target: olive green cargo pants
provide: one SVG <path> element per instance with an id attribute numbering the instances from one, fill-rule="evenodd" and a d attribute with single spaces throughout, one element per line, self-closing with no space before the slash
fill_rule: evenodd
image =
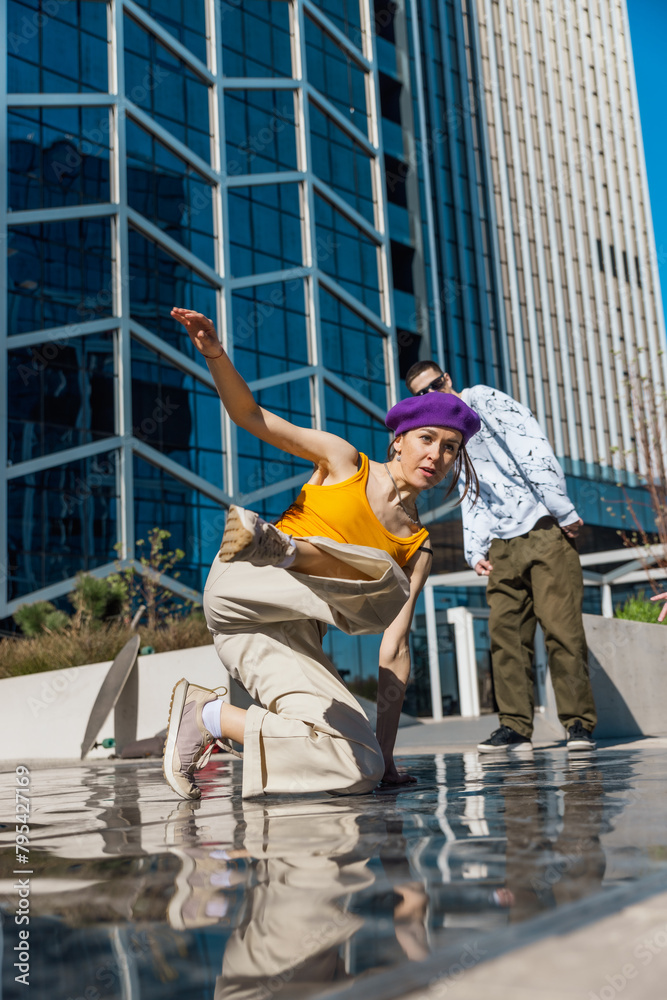
<path id="1" fill-rule="evenodd" d="M 487 590 L 487 598 L 490 608 L 489 628 L 491 643 L 493 677 L 500 722 L 526 737 L 532 735 L 534 707 L 534 682 L 533 659 L 535 629 L 538 621 L 543 628 L 559 718 L 566 729 L 579 719 L 587 730 L 593 730 L 597 719 L 588 670 L 588 654 L 582 619 L 583 580 L 580 562 L 574 543 L 565 536 L 554 520 L 544 518 L 529 532 L 511 539 L 493 539 L 488 558 L 493 567 Z"/>

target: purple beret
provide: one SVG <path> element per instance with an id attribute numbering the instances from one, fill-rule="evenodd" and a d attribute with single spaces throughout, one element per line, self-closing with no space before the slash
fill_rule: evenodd
<path id="1" fill-rule="evenodd" d="M 421 395 L 409 397 L 400 401 L 389 410 L 385 419 L 386 426 L 397 436 L 408 430 L 426 426 L 441 426 L 459 431 L 462 435 L 464 445 L 479 431 L 481 424 L 479 416 L 456 394 L 434 391 Z"/>

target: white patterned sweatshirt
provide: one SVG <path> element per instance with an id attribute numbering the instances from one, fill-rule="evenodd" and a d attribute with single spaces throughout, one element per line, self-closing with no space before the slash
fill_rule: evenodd
<path id="1" fill-rule="evenodd" d="M 480 485 L 479 497 L 473 506 L 466 497 L 462 505 L 465 559 L 472 568 L 482 559 L 487 559 L 491 542 L 493 538 L 509 539 L 528 532 L 543 516 L 553 516 L 561 527 L 578 520 L 578 515 L 567 493 L 564 473 L 545 435 L 529 409 L 501 391 L 484 385 L 477 385 L 461 391 L 461 397 L 481 418 L 481 430 L 468 441 L 467 449 L 478 476 Z M 463 483 L 460 479 L 458 491 L 463 492 Z"/>

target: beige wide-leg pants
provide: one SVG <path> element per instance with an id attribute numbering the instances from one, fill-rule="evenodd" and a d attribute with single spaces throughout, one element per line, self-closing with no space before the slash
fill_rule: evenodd
<path id="1" fill-rule="evenodd" d="M 349 634 L 381 633 L 396 617 L 410 594 L 408 578 L 389 555 L 381 550 L 338 543 L 325 538 L 311 537 L 306 540 L 372 578 L 366 581 L 314 577 L 273 567 L 256 567 L 246 563 L 213 563 L 204 592 L 204 610 L 218 655 L 231 676 L 242 684 L 258 705 L 249 707 L 245 729 L 242 795 L 246 798 L 266 793 L 361 793 L 370 791 L 384 775 L 384 764 L 380 748 L 366 716 L 323 651 L 322 640 L 330 624 Z"/>
<path id="2" fill-rule="evenodd" d="M 245 825 L 243 845 L 255 861 L 245 887 L 243 921 L 226 941 L 221 976 L 217 977 L 213 1000 L 258 1000 L 264 998 L 295 1000 L 316 996 L 334 982 L 341 987 L 348 979 L 340 953 L 342 944 L 352 938 L 365 923 L 364 918 L 348 908 L 350 898 L 375 884 L 376 876 L 367 864 L 383 840 L 376 824 L 361 825 L 361 810 L 330 801 L 323 803 L 274 803 L 246 802 L 242 814 Z"/>

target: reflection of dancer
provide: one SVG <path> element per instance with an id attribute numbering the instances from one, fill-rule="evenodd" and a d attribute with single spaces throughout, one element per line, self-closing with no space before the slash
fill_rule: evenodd
<path id="1" fill-rule="evenodd" d="M 201 802 L 180 802 L 168 833 L 169 851 L 182 861 L 166 916 L 171 927 L 181 930 L 215 926 L 232 930 L 225 946 L 221 975 L 216 980 L 214 1000 L 264 1000 L 273 994 L 294 1000 L 319 995 L 327 984 L 346 985 L 358 974 L 397 962 L 397 942 L 408 961 L 428 955 L 426 924 L 428 900 L 424 886 L 415 877 L 406 858 L 407 843 L 400 834 L 402 822 L 363 814 L 346 799 L 319 801 L 307 800 L 245 801 L 239 811 L 236 834 L 229 838 L 242 847 L 210 840 L 210 827 L 203 839 L 193 818 Z M 381 867 L 391 881 L 389 892 Z M 379 855 L 383 866 L 371 863 Z"/>
<path id="2" fill-rule="evenodd" d="M 252 878 L 247 886 L 243 917 L 226 944 L 221 975 L 216 981 L 215 1000 L 261 1000 L 275 993 L 293 999 L 317 995 L 326 983 L 343 984 L 350 980 L 343 961 L 341 946 L 363 928 L 364 918 L 350 910 L 349 901 L 374 884 L 374 876 L 367 863 L 376 849 L 375 838 L 361 836 L 357 811 L 325 803 L 288 802 L 277 804 L 243 803 L 243 847 L 252 867 Z M 304 826 L 308 831 L 308 845 L 303 840 Z"/>
<path id="3" fill-rule="evenodd" d="M 369 792 L 380 779 L 396 784 L 412 779 L 397 772 L 392 753 L 410 664 L 408 634 L 416 600 L 430 569 L 430 551 L 423 546 L 429 535 L 419 522 L 415 501 L 422 491 L 438 484 L 452 468 L 455 482 L 463 467 L 469 487 L 474 475 L 465 450 L 466 440 L 480 428 L 476 414 L 458 397 L 436 394 L 401 401 L 390 410 L 385 423 L 396 435 L 388 462 L 374 463 L 341 437 L 318 430 L 299 427 L 260 407 L 220 345 L 213 323 L 198 313 L 176 308 L 172 315 L 184 325 L 197 349 L 206 357 L 222 402 L 233 421 L 265 442 L 313 462 L 316 471 L 276 528 L 249 511 L 231 507 L 219 557 L 215 560 L 205 588 L 204 609 L 220 660 L 258 703 L 245 711 L 217 699 L 214 694 L 182 681 L 175 687 L 165 752 L 165 775 L 172 788 L 185 799 L 200 797 L 192 774 L 206 757 L 206 748 L 216 739 L 244 743 L 243 797 L 275 792 Z M 363 712 L 323 652 L 321 639 L 330 623 L 351 634 L 384 632 L 380 652 L 377 740 Z"/>

